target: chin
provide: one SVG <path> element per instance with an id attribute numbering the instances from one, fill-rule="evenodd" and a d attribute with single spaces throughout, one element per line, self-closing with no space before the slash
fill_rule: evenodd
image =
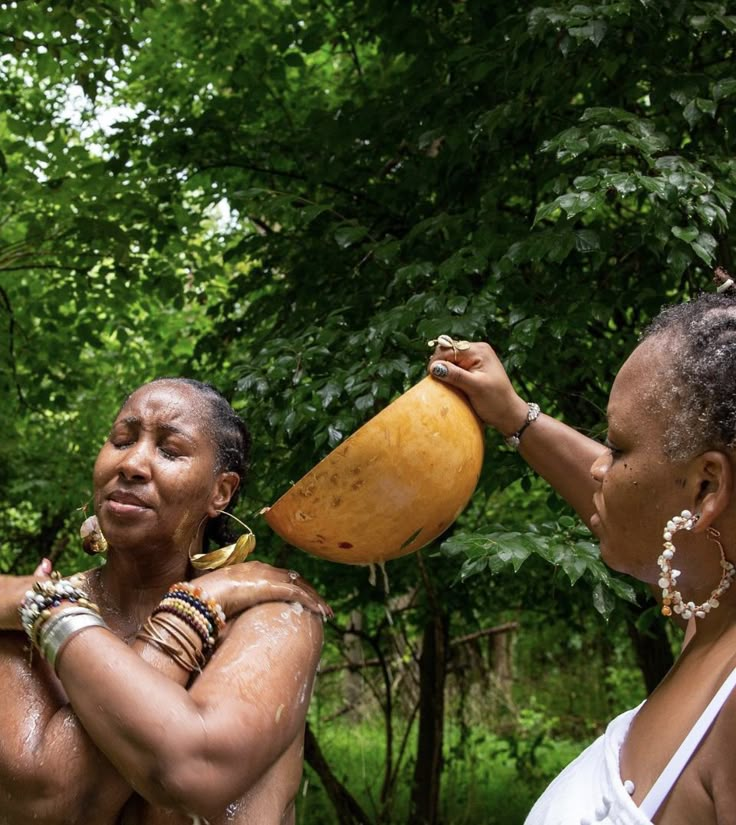
<path id="1" fill-rule="evenodd" d="M 628 572 L 622 568 L 619 559 L 617 559 L 617 555 L 604 538 L 599 540 L 600 555 L 601 559 L 609 568 L 618 572 Z"/>

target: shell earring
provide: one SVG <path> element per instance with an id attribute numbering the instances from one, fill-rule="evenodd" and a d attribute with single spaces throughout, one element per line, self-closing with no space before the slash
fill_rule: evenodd
<path id="1" fill-rule="evenodd" d="M 712 592 L 707 600 L 698 606 L 693 601 L 685 602 L 680 592 L 676 588 L 676 580 L 681 572 L 673 568 L 671 563 L 676 550 L 673 541 L 674 534 L 680 530 L 691 531 L 701 517 L 697 514 L 693 515 L 689 510 L 683 510 L 680 514 L 668 521 L 663 532 L 663 550 L 658 560 L 661 573 L 658 584 L 662 591 L 662 604 L 661 613 L 666 616 L 671 616 L 673 612 L 687 620 L 693 617 L 704 618 L 711 610 L 720 606 L 720 598 L 730 586 L 736 572 L 733 564 L 726 559 L 724 549 L 720 541 L 720 532 L 710 526 L 707 531 L 707 538 L 717 544 L 720 552 L 721 578 L 719 584 Z"/>
<path id="2" fill-rule="evenodd" d="M 228 516 L 238 522 L 247 531 L 238 538 L 235 543 L 209 552 L 189 555 L 190 561 L 193 567 L 198 570 L 213 570 L 244 562 L 256 546 L 256 538 L 251 528 L 231 513 L 219 510 L 219 514 Z"/>
<path id="3" fill-rule="evenodd" d="M 107 542 L 101 530 L 96 516 L 94 515 L 87 518 L 82 524 L 80 528 L 80 535 L 84 552 L 90 555 L 97 555 L 106 554 L 108 547 Z"/>

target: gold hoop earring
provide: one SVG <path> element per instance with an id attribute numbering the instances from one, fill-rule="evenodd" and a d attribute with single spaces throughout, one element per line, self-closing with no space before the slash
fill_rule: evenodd
<path id="1" fill-rule="evenodd" d="M 251 528 L 235 516 L 227 511 L 217 510 L 219 514 L 228 516 L 239 523 L 247 532 L 240 536 L 235 543 L 206 553 L 189 554 L 189 561 L 196 570 L 214 570 L 244 562 L 256 546 L 256 538 Z"/>

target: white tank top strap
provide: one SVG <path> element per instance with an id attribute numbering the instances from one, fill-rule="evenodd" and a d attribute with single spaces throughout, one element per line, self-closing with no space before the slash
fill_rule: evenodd
<path id="1" fill-rule="evenodd" d="M 736 686 L 736 668 L 734 668 L 694 725 L 640 805 L 640 811 L 647 817 L 652 820 L 668 795 L 700 743 L 710 728 L 721 709 Z"/>

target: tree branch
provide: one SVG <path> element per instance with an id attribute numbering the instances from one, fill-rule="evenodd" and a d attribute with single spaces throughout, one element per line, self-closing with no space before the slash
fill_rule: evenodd
<path id="1" fill-rule="evenodd" d="M 9 317 L 8 334 L 8 342 L 9 360 L 14 383 L 20 404 L 29 409 L 30 407 L 25 398 L 18 378 L 16 361 L 14 351 L 14 335 L 16 322 L 13 309 L 8 295 L 4 288 L 0 285 L 0 296 L 4 304 Z"/>

